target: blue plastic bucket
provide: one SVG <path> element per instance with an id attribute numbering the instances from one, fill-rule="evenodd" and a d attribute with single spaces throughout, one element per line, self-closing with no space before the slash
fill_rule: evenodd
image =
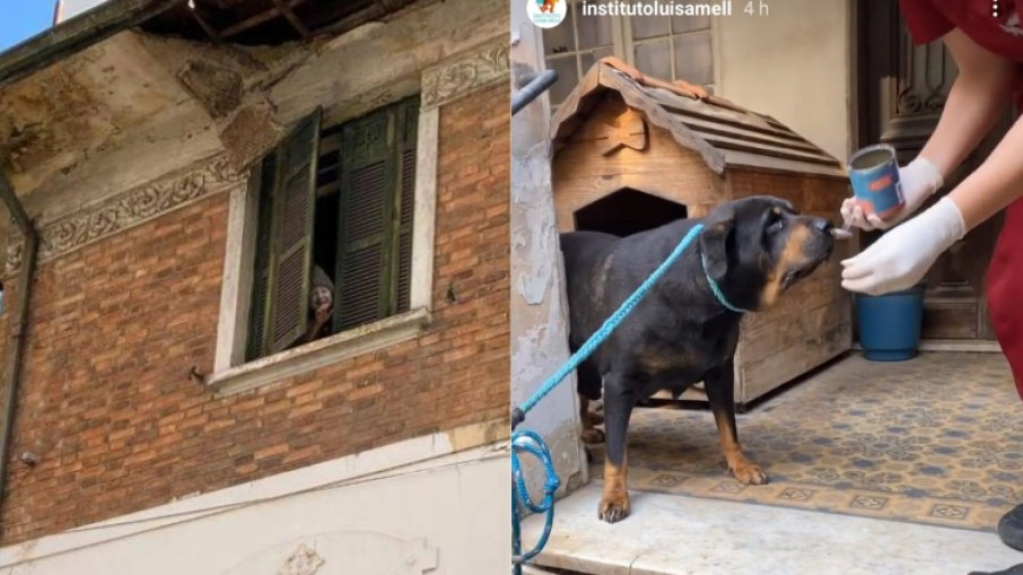
<path id="1" fill-rule="evenodd" d="M 849 159 L 848 170 L 855 199 L 866 214 L 875 214 L 883 220 L 902 209 L 904 204 L 895 149 L 888 145 L 878 144 L 860 150 Z"/>
<path id="2" fill-rule="evenodd" d="M 856 312 L 860 341 L 866 359 L 873 361 L 882 361 L 889 362 L 910 360 L 917 355 L 920 342 L 924 303 L 924 286 L 921 285 L 910 289 L 879 296 L 860 294 L 856 296 Z"/>

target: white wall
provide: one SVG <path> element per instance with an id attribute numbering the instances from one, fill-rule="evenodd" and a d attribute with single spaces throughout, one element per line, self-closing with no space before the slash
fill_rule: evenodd
<path id="1" fill-rule="evenodd" d="M 763 16 L 748 16 L 740 11 L 746 2 L 736 2 L 737 14 L 716 20 L 715 43 L 719 94 L 745 107 L 774 117 L 842 161 L 847 158 L 851 147 L 851 107 L 853 103 L 852 67 L 854 48 L 852 29 L 852 6 L 850 1 L 786 0 L 766 3 L 770 12 Z"/>
<path id="2" fill-rule="evenodd" d="M 58 0 L 58 4 L 57 23 L 64 21 L 103 3 L 108 0 Z"/>
<path id="3" fill-rule="evenodd" d="M 517 407 L 534 393 L 536 389 L 568 359 L 567 310 L 551 180 L 549 127 L 550 113 L 548 96 L 542 95 L 511 119 L 511 318 L 511 400 Z M 578 404 L 574 373 L 530 412 L 522 427 L 538 432 L 549 445 L 562 488 L 561 495 L 587 482 L 585 453 L 579 438 Z M 511 63 L 535 69 L 541 67 L 543 52 L 540 31 L 526 16 L 526 3 L 517 1 L 511 5 L 512 35 Z M 542 478 L 530 456 L 522 456 L 527 463 L 533 488 L 538 488 Z"/>
<path id="4" fill-rule="evenodd" d="M 509 572 L 511 562 L 509 487 L 510 467 L 506 444 L 492 444 L 456 452 L 459 443 L 482 432 L 482 427 L 423 437 L 173 503 L 60 534 L 0 549 L 0 572 L 9 575 L 109 575 L 114 573 L 220 575 L 478 575 Z"/>

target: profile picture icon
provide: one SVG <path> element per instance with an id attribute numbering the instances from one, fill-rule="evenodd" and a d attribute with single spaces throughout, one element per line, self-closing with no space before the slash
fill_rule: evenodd
<path id="1" fill-rule="evenodd" d="M 542 28 L 553 28 L 562 22 L 565 18 L 567 14 L 567 0 L 527 0 L 527 12 L 532 22 L 536 25 Z"/>

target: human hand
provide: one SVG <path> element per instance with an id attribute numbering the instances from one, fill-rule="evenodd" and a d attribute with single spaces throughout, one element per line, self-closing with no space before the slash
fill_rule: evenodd
<path id="1" fill-rule="evenodd" d="M 316 325 L 321 326 L 325 324 L 330 318 L 332 314 L 333 310 L 332 306 L 324 306 L 326 307 L 321 307 L 315 310 L 315 321 Z"/>
<path id="2" fill-rule="evenodd" d="M 883 220 L 874 214 L 867 215 L 858 204 L 856 198 L 848 198 L 843 202 L 840 211 L 846 226 L 859 228 L 866 231 L 870 231 L 878 229 L 888 229 L 911 215 L 932 195 L 943 186 L 943 178 L 935 165 L 924 157 L 918 157 L 907 165 L 899 169 L 899 176 L 904 202 L 903 208 L 892 217 L 887 220 Z"/>
<path id="3" fill-rule="evenodd" d="M 333 293 L 330 289 L 320 286 L 314 288 L 311 293 L 310 303 L 314 316 L 314 323 L 317 329 L 326 323 L 329 319 L 333 311 Z"/>
<path id="4" fill-rule="evenodd" d="M 842 287 L 850 291 L 878 295 L 909 288 L 920 282 L 939 256 L 965 235 L 965 224 L 960 210 L 952 200 L 946 197 L 916 217 L 891 230 L 860 254 L 843 261 Z"/>

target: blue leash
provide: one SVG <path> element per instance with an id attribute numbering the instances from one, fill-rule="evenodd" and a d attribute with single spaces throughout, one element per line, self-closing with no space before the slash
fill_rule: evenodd
<path id="1" fill-rule="evenodd" d="M 541 437 L 534 432 L 526 430 L 514 431 L 518 425 L 524 421 L 526 413 L 530 411 L 601 345 L 648 293 L 654 285 L 681 256 L 703 230 L 703 224 L 697 224 L 687 233 L 669 256 L 584 344 L 579 350 L 524 403 L 512 411 L 511 424 L 513 429 L 511 454 L 513 479 L 512 502 L 513 534 L 513 559 L 515 575 L 521 575 L 523 563 L 530 560 L 540 553 L 549 539 L 554 516 L 554 494 L 560 485 L 549 449 Z M 540 503 L 534 502 L 528 493 L 519 460 L 519 453 L 527 453 L 534 456 L 544 465 L 547 477 L 544 486 L 544 497 Z M 522 505 L 534 513 L 546 513 L 544 530 L 538 542 L 531 551 L 522 554 L 519 510 Z M 712 291 L 721 304 L 731 311 L 742 312 L 741 308 L 733 306 L 726 298 L 715 281 L 707 276 Z M 702 261 L 704 270 L 706 276 L 706 262 Z"/>

